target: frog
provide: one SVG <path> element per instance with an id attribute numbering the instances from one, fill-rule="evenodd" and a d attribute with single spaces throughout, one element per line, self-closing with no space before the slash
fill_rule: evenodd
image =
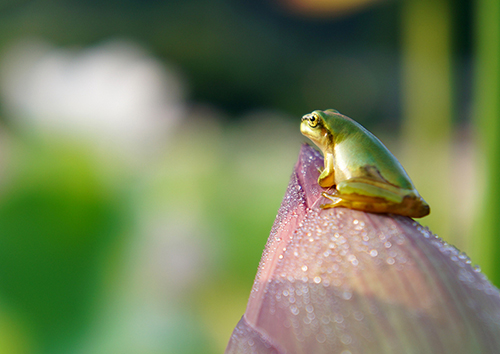
<path id="1" fill-rule="evenodd" d="M 416 218 L 424 217 L 430 213 L 430 208 L 426 201 L 421 197 L 407 173 L 397 159 L 379 139 L 360 124 L 354 120 L 333 109 L 329 109 L 324 111 L 316 110 L 302 117 L 300 128 L 302 134 L 308 138 L 322 151 L 324 158 L 324 168 L 319 170 L 318 185 L 327 190 L 321 194 L 331 203 L 320 205 L 322 209 L 341 207 L 375 213 L 391 213 Z"/>

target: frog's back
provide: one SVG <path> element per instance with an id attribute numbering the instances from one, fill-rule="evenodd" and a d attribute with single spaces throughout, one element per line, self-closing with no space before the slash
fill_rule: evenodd
<path id="1" fill-rule="evenodd" d="M 352 119 L 337 112 L 338 111 L 326 111 L 327 115 L 325 118 L 329 121 L 333 136 L 334 153 L 337 166 L 342 170 L 347 178 L 372 176 L 373 178 L 377 178 L 377 174 L 384 180 L 398 187 L 411 190 L 415 188 L 405 170 L 394 156 L 385 146 L 382 142 L 364 127 Z M 357 166 L 354 171 L 351 166 Z"/>

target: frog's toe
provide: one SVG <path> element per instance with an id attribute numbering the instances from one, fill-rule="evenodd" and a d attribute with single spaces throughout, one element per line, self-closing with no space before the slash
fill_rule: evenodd
<path id="1" fill-rule="evenodd" d="M 338 206 L 342 203 L 343 199 L 334 195 L 324 192 L 323 191 L 322 196 L 332 201 L 332 203 L 326 204 L 322 204 L 319 206 L 323 209 L 329 208 L 333 208 Z"/>
<path id="2" fill-rule="evenodd" d="M 333 193 L 330 194 L 326 192 L 321 192 L 323 193 L 321 195 L 325 198 L 329 199 L 333 202 L 337 201 L 342 199 L 340 197 L 336 195 L 336 190 L 333 190 Z"/>

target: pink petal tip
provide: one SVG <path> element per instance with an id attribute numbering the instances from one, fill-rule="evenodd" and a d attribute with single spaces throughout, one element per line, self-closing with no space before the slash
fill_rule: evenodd
<path id="1" fill-rule="evenodd" d="M 327 201 L 321 196 L 322 188 L 316 183 L 323 160 L 320 154 L 308 145 L 303 145 L 286 193 L 262 256 L 245 314 L 236 327 L 229 342 L 226 353 L 336 353 L 348 354 L 369 353 L 489 353 L 500 352 L 500 293 L 484 276 L 472 266 L 468 257 L 410 218 L 389 214 L 375 214 L 343 208 L 321 209 L 319 205 Z"/>

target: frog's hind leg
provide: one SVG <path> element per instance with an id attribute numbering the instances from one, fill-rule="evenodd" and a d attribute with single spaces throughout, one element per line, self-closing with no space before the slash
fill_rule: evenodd
<path id="1" fill-rule="evenodd" d="M 380 213 L 395 213 L 404 215 L 408 215 L 404 201 L 405 201 L 405 196 L 412 195 L 413 191 L 399 188 L 384 182 L 368 179 L 360 178 L 340 182 L 336 187 L 336 191 L 333 194 L 323 193 L 324 197 L 331 200 L 333 203 L 321 205 L 322 208 L 344 207 L 371 212 Z"/>
<path id="2" fill-rule="evenodd" d="M 337 191 L 347 199 L 352 199 L 357 200 L 366 199 L 370 200 L 374 198 L 377 199 L 382 199 L 386 201 L 398 204 L 402 202 L 405 195 L 413 194 L 413 191 L 400 188 L 386 182 L 382 181 L 363 178 L 356 178 L 340 182 L 336 187 Z"/>

